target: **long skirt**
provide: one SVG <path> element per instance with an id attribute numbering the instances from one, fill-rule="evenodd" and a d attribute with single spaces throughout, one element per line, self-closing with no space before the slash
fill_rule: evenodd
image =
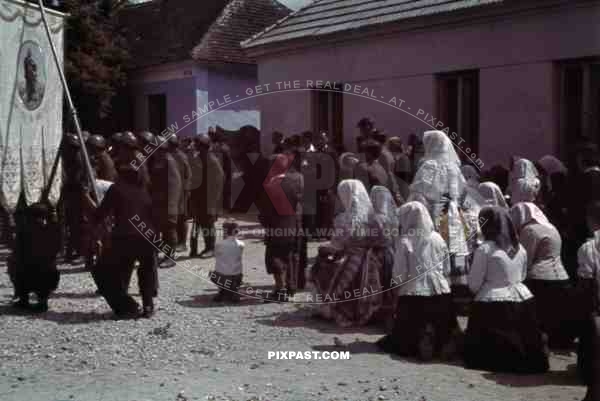
<path id="1" fill-rule="evenodd" d="M 556 348 L 560 349 L 572 346 L 574 339 L 577 335 L 577 326 L 578 320 L 574 313 L 576 309 L 576 305 L 571 301 L 574 297 L 574 292 L 570 280 L 557 281 L 537 280 L 528 280 L 524 283 L 531 291 L 535 297 L 536 308 L 541 330 L 548 335 L 548 344 L 550 348 Z"/>
<path id="2" fill-rule="evenodd" d="M 432 340 L 433 354 L 438 356 L 445 345 L 449 343 L 453 332 L 458 326 L 451 295 L 421 296 L 399 296 L 397 304 L 394 325 L 391 333 L 378 341 L 377 345 L 386 352 L 408 357 L 419 356 L 420 348 L 425 336 L 430 335 Z"/>
<path id="3" fill-rule="evenodd" d="M 523 373 L 543 373 L 549 369 L 548 358 L 540 329 L 539 331 L 534 298 L 523 302 L 474 302 L 471 307 L 465 341 L 464 357 L 466 368 L 500 372 Z"/>
<path id="4" fill-rule="evenodd" d="M 600 399 L 600 317 L 588 317 L 585 321 L 582 327 L 583 331 L 581 332 L 577 351 L 578 358 L 577 363 L 580 376 L 585 384 L 589 386 L 591 390 L 595 391 L 598 398 L 592 398 L 593 401 Z"/>
<path id="5" fill-rule="evenodd" d="M 315 301 L 322 302 L 319 306 L 319 311 L 324 318 L 333 319 L 340 327 L 360 326 L 370 322 L 382 305 L 383 295 L 381 277 L 384 260 L 384 254 L 376 249 L 355 247 L 346 249 L 344 256 L 334 261 L 328 262 L 319 260 L 313 270 L 312 278 L 315 288 Z"/>

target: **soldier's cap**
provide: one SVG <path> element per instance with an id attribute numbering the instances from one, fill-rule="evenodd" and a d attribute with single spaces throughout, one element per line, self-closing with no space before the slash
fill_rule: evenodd
<path id="1" fill-rule="evenodd" d="M 210 146 L 210 139 L 205 135 L 200 135 L 196 137 L 195 143 L 197 147 L 209 148 Z"/>
<path id="2" fill-rule="evenodd" d="M 104 137 L 96 134 L 91 136 L 88 139 L 86 143 L 88 146 L 103 150 L 106 148 L 106 141 Z"/>
<path id="3" fill-rule="evenodd" d="M 178 147 L 179 145 L 179 139 L 176 134 L 171 134 L 168 138 L 168 144 L 173 147 Z"/>
<path id="4" fill-rule="evenodd" d="M 141 142 L 145 144 L 154 143 L 155 141 L 155 137 L 153 133 L 149 131 L 143 131 L 139 133 L 138 132 L 138 137 Z"/>
<path id="5" fill-rule="evenodd" d="M 124 134 L 121 132 L 115 132 L 111 137 L 111 141 L 115 144 L 122 143 L 123 137 Z"/>
<path id="6" fill-rule="evenodd" d="M 138 146 L 138 141 L 134 134 L 132 132 L 128 131 L 123 133 L 122 141 L 123 145 L 133 148 L 137 148 Z"/>
<path id="7" fill-rule="evenodd" d="M 76 134 L 71 133 L 67 133 L 64 135 L 64 139 L 67 144 L 76 147 L 80 147 L 81 145 L 79 138 Z"/>

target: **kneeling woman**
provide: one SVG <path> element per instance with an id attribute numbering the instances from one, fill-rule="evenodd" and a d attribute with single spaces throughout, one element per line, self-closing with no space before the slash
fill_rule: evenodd
<path id="1" fill-rule="evenodd" d="M 571 346 L 575 337 L 576 320 L 572 317 L 574 309 L 570 301 L 573 297 L 573 293 L 568 275 L 561 260 L 561 253 L 562 241 L 559 232 L 548 220 L 544 214 L 535 204 L 528 202 L 522 202 L 513 206 L 510 212 L 515 227 L 519 233 L 519 239 L 527 253 L 528 271 L 525 283 L 534 295 L 536 300 L 537 314 L 541 324 L 541 329 L 548 335 L 550 348 L 567 348 Z"/>
<path id="2" fill-rule="evenodd" d="M 517 237 L 516 231 L 507 210 L 496 207 L 485 207 L 480 214 L 484 243 L 477 249 L 468 279 L 470 289 L 475 295 L 475 301 L 471 308 L 465 342 L 465 363 L 468 368 L 503 372 L 526 373 L 540 373 L 548 370 L 548 360 L 541 332 L 538 328 L 533 295 L 523 283 L 527 270 L 527 256 Z"/>
<path id="3" fill-rule="evenodd" d="M 421 202 L 408 202 L 399 209 L 401 234 L 395 251 L 393 281 L 399 294 L 393 333 L 379 340 L 378 345 L 385 351 L 405 356 L 418 356 L 424 360 L 428 360 L 441 351 L 444 345 L 448 344 L 453 330 L 458 327 L 456 317 L 453 310 L 449 281 L 450 267 L 448 249 L 444 240 L 433 228 L 433 222 L 426 207 Z"/>
<path id="4" fill-rule="evenodd" d="M 363 325 L 370 322 L 382 305 L 382 286 L 381 277 L 384 261 L 383 247 L 385 243 L 381 232 L 377 228 L 374 218 L 374 211 L 369 196 L 362 182 L 354 179 L 342 181 L 338 186 L 338 197 L 344 209 L 334 220 L 334 234 L 329 245 L 319 248 L 319 258 L 312 270 L 312 278 L 315 288 L 315 300 L 325 302 L 319 306 L 318 312 L 322 317 L 333 320 L 342 327 Z"/>

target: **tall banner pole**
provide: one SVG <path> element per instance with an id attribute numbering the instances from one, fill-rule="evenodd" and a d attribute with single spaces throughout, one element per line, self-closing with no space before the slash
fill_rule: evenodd
<path id="1" fill-rule="evenodd" d="M 49 41 L 53 56 L 68 103 L 69 109 L 71 113 L 81 145 L 81 151 L 82 151 L 89 181 L 93 189 L 94 201 L 98 202 L 100 198 L 97 188 L 95 184 L 94 176 L 90 160 L 85 143 L 76 109 L 72 100 L 62 67 L 60 64 L 57 53 L 46 18 L 45 9 L 43 4 L 43 0 L 38 0 L 38 4 L 40 9 L 42 21 Z"/>

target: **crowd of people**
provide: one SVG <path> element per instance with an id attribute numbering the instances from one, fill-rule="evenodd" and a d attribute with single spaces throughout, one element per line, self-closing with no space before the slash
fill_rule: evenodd
<path id="1" fill-rule="evenodd" d="M 169 268 L 176 264 L 167 252 L 159 261 L 157 252 L 130 221 L 133 215 L 154 229 L 169 249 L 186 252 L 192 257 L 217 257 L 217 272 L 210 278 L 216 283 L 227 282 L 214 301 L 240 302 L 237 289 L 241 284 L 243 243 L 236 237 L 236 224 L 226 223 L 223 242 L 216 243 L 215 221 L 220 214 L 236 208 L 231 193 L 234 170 L 250 171 L 243 179 L 265 229 L 265 266 L 275 285 L 264 301 L 289 301 L 310 282 L 313 298 L 318 300 L 317 313 L 343 327 L 383 323 L 390 332 L 377 343 L 384 351 L 430 360 L 460 349 L 467 367 L 497 371 L 532 373 L 548 371 L 548 348 L 572 348 L 577 338 L 581 374 L 590 385 L 600 362 L 593 316 L 600 308 L 600 159 L 594 144 L 578 145 L 568 166 L 551 155 L 534 162 L 519 156 L 510 159 L 508 169 L 498 165 L 482 172 L 459 156 L 451 140 L 442 130 L 411 136 L 407 144 L 376 129 L 373 121 L 365 117 L 357 124 L 356 153 L 334 147 L 326 134 L 305 133 L 288 137 L 275 131 L 272 137 L 273 153 L 235 167 L 225 140 L 214 133 L 184 139 L 156 136 L 149 132 L 115 134 L 109 139 L 91 134 L 82 145 L 76 135 L 66 134 L 62 147 L 65 174 L 62 196 L 65 211 L 67 260 L 85 256 L 101 294 L 119 317 L 139 316 L 139 306 L 127 291 L 136 266 L 144 316 L 152 316 L 158 288 L 157 267 Z M 40 311 L 48 309 L 47 298 L 60 281 L 51 256 L 60 250 L 59 240 L 49 243 L 47 252 L 29 252 L 31 246 L 61 230 L 49 205 L 34 203 L 21 214 L 11 270 L 19 307 L 29 307 L 28 293 L 37 293 Z M 80 147 L 87 146 L 100 199 L 91 191 Z M 307 267 L 307 241 L 319 238 L 329 241 L 320 245 L 316 263 Z M 327 160 L 335 160 L 334 178 L 328 188 L 317 185 Z M 468 326 L 463 336 L 457 320 L 461 301 L 467 300 Z M 159 143 L 152 154 L 142 154 L 142 148 Z M 198 236 L 202 233 L 205 249 L 198 254 Z M 586 400 L 599 400 L 593 395 L 591 389 Z"/>

